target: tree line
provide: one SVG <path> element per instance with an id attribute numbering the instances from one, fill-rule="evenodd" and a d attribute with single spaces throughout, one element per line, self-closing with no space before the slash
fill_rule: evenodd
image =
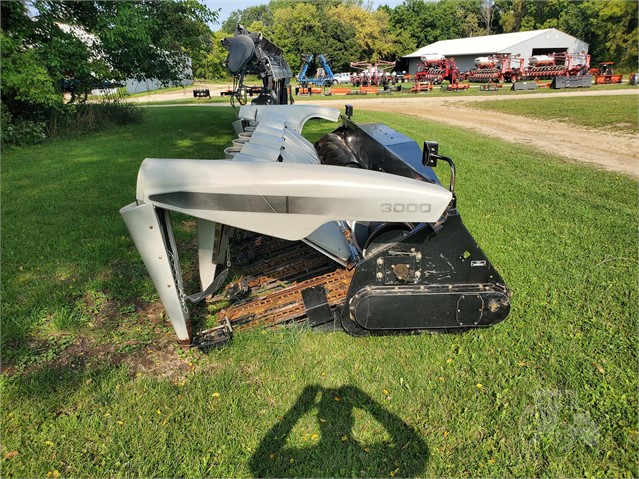
<path id="1" fill-rule="evenodd" d="M 550 28 L 556 28 L 589 43 L 593 61 L 613 61 L 623 70 L 637 69 L 638 14 L 636 1 L 616 0 L 442 0 L 435 1 L 407 0 L 393 8 L 381 6 L 374 11 L 365 0 L 272 0 L 266 5 L 258 5 L 235 11 L 221 25 L 220 30 L 212 34 L 209 47 L 201 52 L 194 63 L 196 76 L 203 78 L 224 78 L 226 74 L 223 64 L 226 53 L 218 41 L 232 34 L 238 22 L 253 31 L 260 31 L 284 50 L 287 60 L 295 72 L 300 67 L 302 55 L 310 53 L 326 54 L 334 71 L 348 71 L 350 62 L 359 61 L 395 60 L 428 44 L 441 40 Z"/>

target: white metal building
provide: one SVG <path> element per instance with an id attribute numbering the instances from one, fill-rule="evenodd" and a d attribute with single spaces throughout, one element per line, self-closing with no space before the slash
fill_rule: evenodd
<path id="1" fill-rule="evenodd" d="M 560 52 L 577 53 L 583 51 L 588 52 L 588 44 L 572 36 L 553 28 L 548 29 L 448 40 L 439 41 L 421 48 L 403 58 L 409 61 L 409 73 L 414 74 L 417 70 L 421 56 L 425 54 L 441 54 L 448 58 L 453 57 L 460 71 L 463 72 L 474 67 L 474 58 L 482 56 L 488 56 L 496 54 L 518 54 L 522 56 L 527 64 L 528 58 L 532 56 Z"/>
<path id="2" fill-rule="evenodd" d="M 181 75 L 182 79 L 176 82 L 164 83 L 156 79 L 148 79 L 143 81 L 139 81 L 132 79 L 127 79 L 125 84 L 127 93 L 131 94 L 162 89 L 167 87 L 180 86 L 184 87 L 193 84 L 193 76 L 190 58 L 186 58 L 186 66 Z"/>

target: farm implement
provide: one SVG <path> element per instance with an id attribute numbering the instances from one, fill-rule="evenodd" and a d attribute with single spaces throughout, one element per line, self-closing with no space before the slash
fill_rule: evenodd
<path id="1" fill-rule="evenodd" d="M 355 336 L 455 331 L 492 326 L 506 318 L 510 310 L 509 289 L 462 222 L 455 192 L 456 172 L 453 160 L 440 154 L 436 142 L 425 142 L 423 152 L 415 141 L 382 124 L 359 124 L 352 120 L 352 107 L 347 106 L 345 115 L 332 108 L 301 105 L 244 105 L 232 127 L 245 141 L 227 160 L 144 159 L 138 172 L 136 200 L 120 211 L 157 290 L 180 343 L 203 347 L 219 344 L 231 338 L 234 331 L 304 322 L 315 327 L 346 331 Z M 196 218 L 199 277 L 201 292 L 187 292 L 171 220 L 175 212 Z M 207 298 L 217 306 L 217 326 L 199 333 L 191 330 L 189 305 Z M 313 117 L 339 122 L 334 130 L 312 144 L 301 134 L 305 122 Z M 442 163 L 450 168 L 450 184 L 445 187 L 434 172 Z"/>
<path id="2" fill-rule="evenodd" d="M 229 53 L 225 63 L 233 78 L 233 85 L 231 99 L 231 105 L 237 100 L 241 106 L 247 103 L 247 93 L 250 88 L 253 93 L 256 88 L 243 84 L 247 74 L 254 74 L 261 78 L 263 83 L 256 98 L 250 103 L 267 105 L 292 103 L 290 80 L 292 73 L 281 49 L 258 32 L 250 32 L 241 25 L 237 25 L 234 36 L 223 39 L 222 44 Z"/>
<path id="3" fill-rule="evenodd" d="M 415 84 L 441 84 L 444 80 L 448 80 L 451 84 L 455 83 L 459 76 L 459 71 L 454 60 L 438 54 L 427 54 L 420 57 L 422 62 L 414 76 L 414 80 Z"/>
<path id="4" fill-rule="evenodd" d="M 334 74 L 327 61 L 324 55 L 321 54 L 317 56 L 317 60 L 320 65 L 317 69 L 317 73 L 315 77 L 308 76 L 309 68 L 313 62 L 314 56 L 312 53 L 307 55 L 303 55 L 302 62 L 302 66 L 298 75 L 298 81 L 301 88 L 307 88 L 311 85 L 322 86 L 330 86 L 338 83 L 334 78 Z"/>
<path id="5" fill-rule="evenodd" d="M 351 62 L 350 67 L 361 71 L 358 73 L 353 73 L 351 77 L 351 83 L 357 87 L 380 86 L 387 88 L 388 86 L 397 82 L 397 77 L 390 72 L 391 69 L 395 67 L 396 62 L 386 61 L 381 60 L 376 63 L 360 62 Z"/>
<path id="6" fill-rule="evenodd" d="M 433 84 L 428 82 L 419 82 L 414 84 L 412 88 L 410 90 L 411 93 L 415 93 L 428 92 L 433 91 Z"/>
<path id="7" fill-rule="evenodd" d="M 601 62 L 598 67 L 590 69 L 590 74 L 594 76 L 595 84 L 618 84 L 622 83 L 623 78 L 623 74 L 615 74 L 612 68 L 614 66 L 614 62 Z"/>
<path id="8" fill-rule="evenodd" d="M 458 79 L 455 83 L 441 85 L 441 90 L 447 92 L 456 92 L 465 91 L 469 90 L 471 84 L 467 83 L 460 83 Z"/>
<path id="9" fill-rule="evenodd" d="M 591 57 L 584 52 L 579 53 L 556 53 L 545 55 L 537 55 L 529 58 L 529 63 L 523 70 L 521 76 L 521 80 L 551 80 L 557 77 L 570 77 L 587 75 Z"/>
<path id="10" fill-rule="evenodd" d="M 496 83 L 511 82 L 515 82 L 520 78 L 522 73 L 523 59 L 518 55 L 496 55 L 487 57 L 477 57 L 474 61 L 475 67 L 465 72 L 464 78 L 471 82 L 485 83 L 490 82 Z"/>

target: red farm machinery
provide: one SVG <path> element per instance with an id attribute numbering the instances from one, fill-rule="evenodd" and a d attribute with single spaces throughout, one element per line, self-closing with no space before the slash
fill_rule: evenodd
<path id="1" fill-rule="evenodd" d="M 524 63 L 523 58 L 519 55 L 507 55 L 503 54 L 484 57 L 477 57 L 474 61 L 475 67 L 465 72 L 464 78 L 471 82 L 483 83 L 492 82 L 497 83 L 510 82 L 514 82 L 521 78 Z"/>
<path id="2" fill-rule="evenodd" d="M 577 53 L 569 53 L 563 52 L 544 55 L 537 55 L 529 57 L 529 64 L 523 70 L 521 79 L 526 80 L 551 80 L 557 77 L 569 77 L 587 75 L 590 62 L 590 56 L 583 52 Z"/>
<path id="3" fill-rule="evenodd" d="M 447 58 L 443 55 L 439 54 L 426 54 L 420 57 L 422 62 L 415 74 L 415 84 L 425 83 L 440 84 L 447 79 L 451 84 L 455 83 L 460 75 L 459 71 L 453 58 Z"/>
<path id="4" fill-rule="evenodd" d="M 350 67 L 360 71 L 351 75 L 351 82 L 355 87 L 381 86 L 385 88 L 396 82 L 396 77 L 390 72 L 395 66 L 396 62 L 386 61 L 381 60 L 376 63 L 360 62 L 351 62 Z"/>

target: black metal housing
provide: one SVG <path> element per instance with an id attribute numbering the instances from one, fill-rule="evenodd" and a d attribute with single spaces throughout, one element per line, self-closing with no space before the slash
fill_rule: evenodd
<path id="1" fill-rule="evenodd" d="M 453 199 L 443 217 L 435 224 L 403 225 L 376 225 L 365 246 L 365 258 L 357 263 L 347 297 L 338 319 L 344 329 L 354 335 L 413 333 L 423 331 L 447 331 L 489 326 L 504 320 L 510 312 L 510 293 L 503 280 L 464 225 L 457 209 L 454 191 L 455 168 L 451 158 L 439 155 L 437 142 L 425 142 L 423 152 L 415 141 L 384 125 L 378 124 L 359 125 L 351 121 L 352 109 L 348 109 L 348 114 L 341 119 L 344 125 L 315 144 L 323 163 L 329 155 L 329 163 L 351 166 L 356 162 L 358 167 L 385 172 L 441 185 L 433 169 L 439 160 L 449 163 L 451 168 L 451 188 Z"/>
<path id="2" fill-rule="evenodd" d="M 383 334 L 424 330 L 454 330 L 489 326 L 504 320 L 510 311 L 509 292 L 502 279 L 463 224 L 458 213 L 450 212 L 446 220 L 436 232 L 432 225 L 422 224 L 409 233 L 401 232 L 391 232 L 377 239 L 364 260 L 358 263 L 341 316 L 341 323 L 345 330 L 354 335 Z"/>

